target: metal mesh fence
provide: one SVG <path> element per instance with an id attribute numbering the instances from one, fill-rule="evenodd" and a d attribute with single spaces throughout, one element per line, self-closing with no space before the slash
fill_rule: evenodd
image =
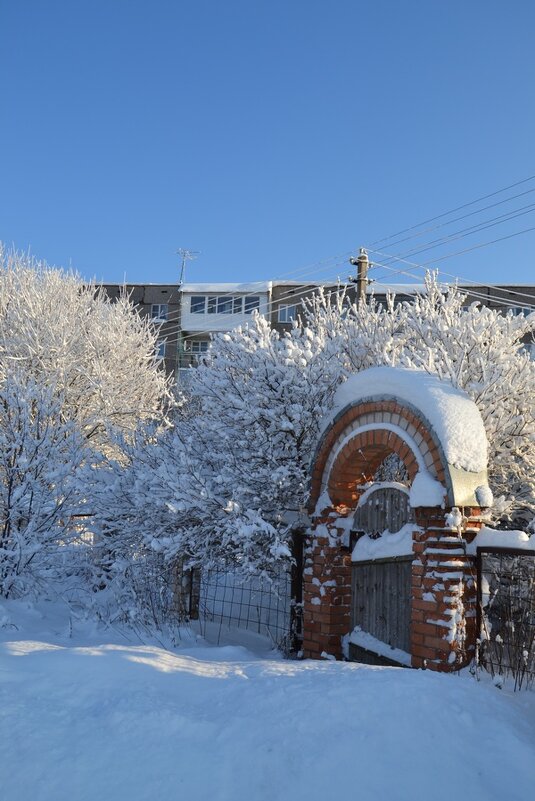
<path id="1" fill-rule="evenodd" d="M 515 689 L 519 689 L 523 686 L 532 686 L 535 682 L 535 552 L 530 552 L 501 549 L 478 549 L 478 629 L 479 633 L 478 652 L 478 663 L 494 676 L 513 677 Z"/>
<path id="2" fill-rule="evenodd" d="M 268 637 L 274 645 L 287 653 L 291 647 L 294 610 L 295 606 L 291 598 L 291 572 L 287 569 L 282 569 L 268 578 L 257 576 L 245 578 L 233 566 L 223 566 L 217 569 L 202 570 L 200 580 L 199 617 L 202 631 L 203 622 L 218 623 L 218 643 L 224 630 L 241 629 Z"/>

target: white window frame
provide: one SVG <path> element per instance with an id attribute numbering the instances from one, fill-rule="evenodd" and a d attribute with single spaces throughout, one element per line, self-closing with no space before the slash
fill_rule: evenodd
<path id="1" fill-rule="evenodd" d="M 294 321 L 297 317 L 297 308 L 296 304 L 280 304 L 278 307 L 278 323 L 290 323 Z M 291 312 L 288 310 L 292 310 Z"/>
<path id="2" fill-rule="evenodd" d="M 165 303 L 159 304 L 151 304 L 151 319 L 156 322 L 165 322 L 168 320 L 169 308 L 169 304 Z M 162 309 L 165 309 L 164 314 L 161 313 Z"/>
<path id="3" fill-rule="evenodd" d="M 198 354 L 206 353 L 208 351 L 210 343 L 208 340 L 191 340 L 190 343 L 190 349 L 189 347 L 190 352 Z"/>
<path id="4" fill-rule="evenodd" d="M 249 315 L 256 311 L 260 311 L 261 298 L 260 295 L 245 295 L 244 298 L 244 314 Z"/>
<path id="5" fill-rule="evenodd" d="M 157 340 L 157 346 L 156 355 L 158 359 L 164 359 L 166 355 L 166 348 L 167 340 L 165 339 L 160 339 L 162 340 Z"/>
<path id="6" fill-rule="evenodd" d="M 206 314 L 210 315 L 215 314 L 228 316 L 250 314 L 254 311 L 260 310 L 261 299 L 260 295 L 247 295 L 212 294 L 208 295 L 196 295 L 190 297 L 190 314 Z M 193 300 L 197 301 L 198 309 L 193 310 Z M 201 310 L 199 301 L 202 297 L 204 303 Z"/>

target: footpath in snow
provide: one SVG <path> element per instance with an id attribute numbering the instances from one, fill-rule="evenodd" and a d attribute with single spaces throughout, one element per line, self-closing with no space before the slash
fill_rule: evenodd
<path id="1" fill-rule="evenodd" d="M 70 636 L 68 619 L 28 609 L 19 604 L 4 604 L 4 625 L 0 627 L 0 801 L 179 801 L 307 801 L 354 798 L 364 801 L 448 801 L 461 795 L 474 801 L 525 801 L 535 796 L 535 693 L 511 693 L 467 676 L 445 676 L 427 672 L 328 662 L 292 662 L 251 653 L 241 646 L 212 647 L 192 635 L 175 651 L 126 640 L 119 632 L 111 636 L 78 626 Z"/>

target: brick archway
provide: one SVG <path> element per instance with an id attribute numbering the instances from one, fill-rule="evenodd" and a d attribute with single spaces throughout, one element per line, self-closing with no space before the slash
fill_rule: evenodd
<path id="1" fill-rule="evenodd" d="M 334 508 L 354 508 L 360 494 L 359 487 L 372 479 L 378 467 L 390 453 L 394 453 L 402 460 L 412 481 L 419 470 L 423 469 L 449 489 L 451 484 L 444 455 L 430 424 L 418 410 L 407 404 L 401 404 L 394 398 L 377 400 L 369 399 L 345 408 L 337 415 L 319 443 L 313 464 L 309 508 L 313 510 L 322 492 L 327 492 Z"/>
<path id="2" fill-rule="evenodd" d="M 449 463 L 446 457 L 447 443 L 440 439 L 435 428 L 419 408 L 395 395 L 382 393 L 378 395 L 358 396 L 339 411 L 326 428 L 317 447 L 311 470 L 309 507 L 312 523 L 306 550 L 304 585 L 304 654 L 309 657 L 334 656 L 342 659 L 342 637 L 351 630 L 351 554 L 344 548 L 351 517 L 365 486 L 372 480 L 380 464 L 391 454 L 396 454 L 405 466 L 411 485 L 419 473 L 443 486 L 443 503 L 438 506 L 413 506 L 414 517 L 410 638 L 412 666 L 451 671 L 471 660 L 475 645 L 475 569 L 473 560 L 460 545 L 460 532 L 446 523 L 446 515 L 455 506 L 462 507 L 464 526 L 462 542 L 470 541 L 480 526 L 481 512 L 476 499 L 476 487 L 486 480 L 486 471 L 472 473 Z M 443 387 L 449 403 L 453 390 L 432 376 L 420 382 L 425 395 L 427 379 L 436 397 L 438 381 L 438 412 L 427 404 L 440 431 L 440 396 Z M 372 368 L 388 378 L 392 373 L 392 384 L 396 385 L 396 368 Z M 463 618 L 457 627 L 452 626 L 452 620 L 459 620 L 459 609 Z M 474 405 L 467 397 L 459 395 L 463 404 Z M 479 414 L 475 409 L 476 421 L 482 426 Z"/>

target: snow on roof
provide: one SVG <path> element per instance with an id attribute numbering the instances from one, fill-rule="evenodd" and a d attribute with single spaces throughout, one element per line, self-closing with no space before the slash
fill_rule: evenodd
<path id="1" fill-rule="evenodd" d="M 334 411 L 329 415 L 330 420 L 346 406 L 366 398 L 381 396 L 390 396 L 410 404 L 421 412 L 433 429 L 443 449 L 447 463 L 458 469 L 478 473 L 487 469 L 488 444 L 482 418 L 476 405 L 464 392 L 424 371 L 406 368 L 374 367 L 352 375 L 337 390 L 334 401 Z"/>
<path id="2" fill-rule="evenodd" d="M 211 292 L 217 293 L 218 292 L 226 293 L 235 292 L 268 292 L 271 290 L 273 281 L 261 281 L 260 282 L 242 283 L 185 283 L 180 287 L 184 293 L 201 293 L 205 294 Z"/>

